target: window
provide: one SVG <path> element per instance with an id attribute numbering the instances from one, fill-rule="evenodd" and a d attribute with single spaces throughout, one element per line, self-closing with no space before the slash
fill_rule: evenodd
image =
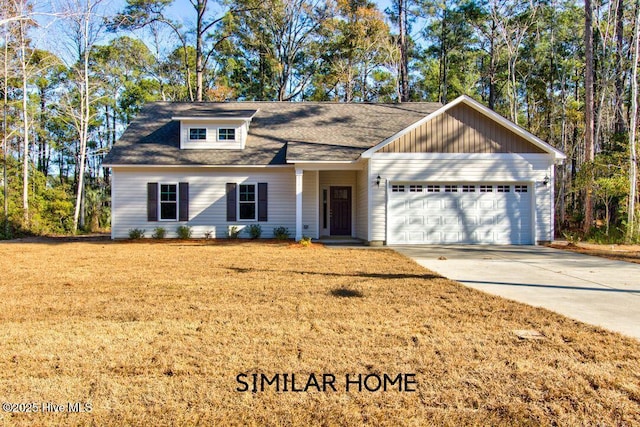
<path id="1" fill-rule="evenodd" d="M 264 222 L 268 221 L 268 183 L 246 184 L 226 183 L 226 207 L 227 213 L 226 217 L 228 222 L 234 222 L 239 220 Z"/>
<path id="2" fill-rule="evenodd" d="M 524 193 L 528 192 L 528 187 L 525 185 L 515 185 L 514 191 L 518 193 Z"/>
<path id="3" fill-rule="evenodd" d="M 207 129 L 205 128 L 190 128 L 189 131 L 189 139 L 192 140 L 206 140 L 207 138 Z"/>
<path id="4" fill-rule="evenodd" d="M 149 182 L 147 185 L 147 221 L 151 222 L 156 221 L 189 221 L 189 182 L 181 182 L 177 184 L 160 184 L 156 182 Z"/>
<path id="5" fill-rule="evenodd" d="M 256 204 L 256 184 L 239 184 L 239 220 L 256 220 L 256 211 L 257 213 Z"/>
<path id="6" fill-rule="evenodd" d="M 445 192 L 458 192 L 458 188 L 457 185 L 445 185 Z"/>
<path id="7" fill-rule="evenodd" d="M 462 188 L 462 192 L 475 192 L 476 190 L 476 189 L 475 185 L 463 185 Z"/>
<path id="8" fill-rule="evenodd" d="M 235 140 L 235 129 L 233 128 L 222 128 L 218 129 L 218 140 L 222 141 L 231 140 Z"/>
<path id="9" fill-rule="evenodd" d="M 427 192 L 440 192 L 440 186 L 438 185 L 428 185 L 427 188 Z"/>
<path id="10" fill-rule="evenodd" d="M 498 185 L 497 188 L 497 192 L 501 192 L 503 193 L 510 192 L 510 186 L 508 185 Z"/>
<path id="11" fill-rule="evenodd" d="M 404 192 L 405 190 L 405 186 L 403 185 L 392 185 L 392 192 Z"/>
<path id="12" fill-rule="evenodd" d="M 481 185 L 480 188 L 480 192 L 483 193 L 493 192 L 493 186 L 491 185 Z"/>
<path id="13" fill-rule="evenodd" d="M 160 201 L 159 199 L 160 207 L 160 220 L 177 220 L 178 207 L 177 188 L 177 184 L 160 184 Z"/>
<path id="14" fill-rule="evenodd" d="M 423 192 L 423 186 L 421 185 L 410 185 L 409 187 L 409 191 L 412 192 Z"/>

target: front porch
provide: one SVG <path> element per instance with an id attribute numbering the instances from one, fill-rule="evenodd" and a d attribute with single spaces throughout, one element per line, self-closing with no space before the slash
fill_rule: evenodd
<path id="1" fill-rule="evenodd" d="M 368 169 L 362 165 L 348 165 L 332 165 L 331 169 L 320 168 L 319 165 L 307 165 L 303 168 L 296 167 L 296 240 L 300 240 L 304 236 L 316 239 L 361 239 L 357 241 L 367 241 L 368 203 Z"/>

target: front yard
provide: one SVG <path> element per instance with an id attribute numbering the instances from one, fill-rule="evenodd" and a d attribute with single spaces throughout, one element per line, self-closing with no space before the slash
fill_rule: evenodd
<path id="1" fill-rule="evenodd" d="M 362 425 L 480 424 L 485 425 L 637 425 L 640 421 L 640 342 L 545 311 L 489 296 L 436 276 L 393 251 L 307 248 L 292 244 L 208 242 L 85 242 L 0 243 L 0 402 L 0 425 Z M 520 338 L 515 331 L 541 332 L 542 339 Z M 375 381 L 392 380 L 384 392 Z M 359 391 L 356 379 L 369 380 Z M 333 388 L 321 386 L 333 376 Z M 253 393 L 253 377 L 259 381 Z"/>

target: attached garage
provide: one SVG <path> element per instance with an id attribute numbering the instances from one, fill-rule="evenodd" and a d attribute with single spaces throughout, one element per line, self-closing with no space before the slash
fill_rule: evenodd
<path id="1" fill-rule="evenodd" d="M 475 183 L 445 183 L 392 183 L 389 198 L 389 244 L 533 244 L 533 211 L 530 185 L 526 183 L 513 184 Z"/>
<path id="2" fill-rule="evenodd" d="M 470 98 L 462 96 L 363 154 L 364 158 L 370 159 L 369 174 L 380 185 L 372 188 L 369 194 L 370 212 L 370 241 L 392 244 L 534 244 L 553 240 L 553 203 L 554 165 L 563 161 L 564 154 L 520 127 Z"/>

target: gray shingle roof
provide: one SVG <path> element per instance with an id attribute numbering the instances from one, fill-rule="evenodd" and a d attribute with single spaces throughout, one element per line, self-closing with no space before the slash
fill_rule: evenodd
<path id="1" fill-rule="evenodd" d="M 416 122 L 440 107 L 439 103 L 414 103 L 392 104 L 247 102 L 225 103 L 177 103 L 157 102 L 146 105 L 105 158 L 104 165 L 270 165 L 284 164 L 288 161 L 343 161 L 356 160 L 363 152 Z M 250 126 L 245 150 L 191 149 L 180 150 L 179 134 L 180 124 L 171 117 L 227 116 L 256 111 Z"/>

